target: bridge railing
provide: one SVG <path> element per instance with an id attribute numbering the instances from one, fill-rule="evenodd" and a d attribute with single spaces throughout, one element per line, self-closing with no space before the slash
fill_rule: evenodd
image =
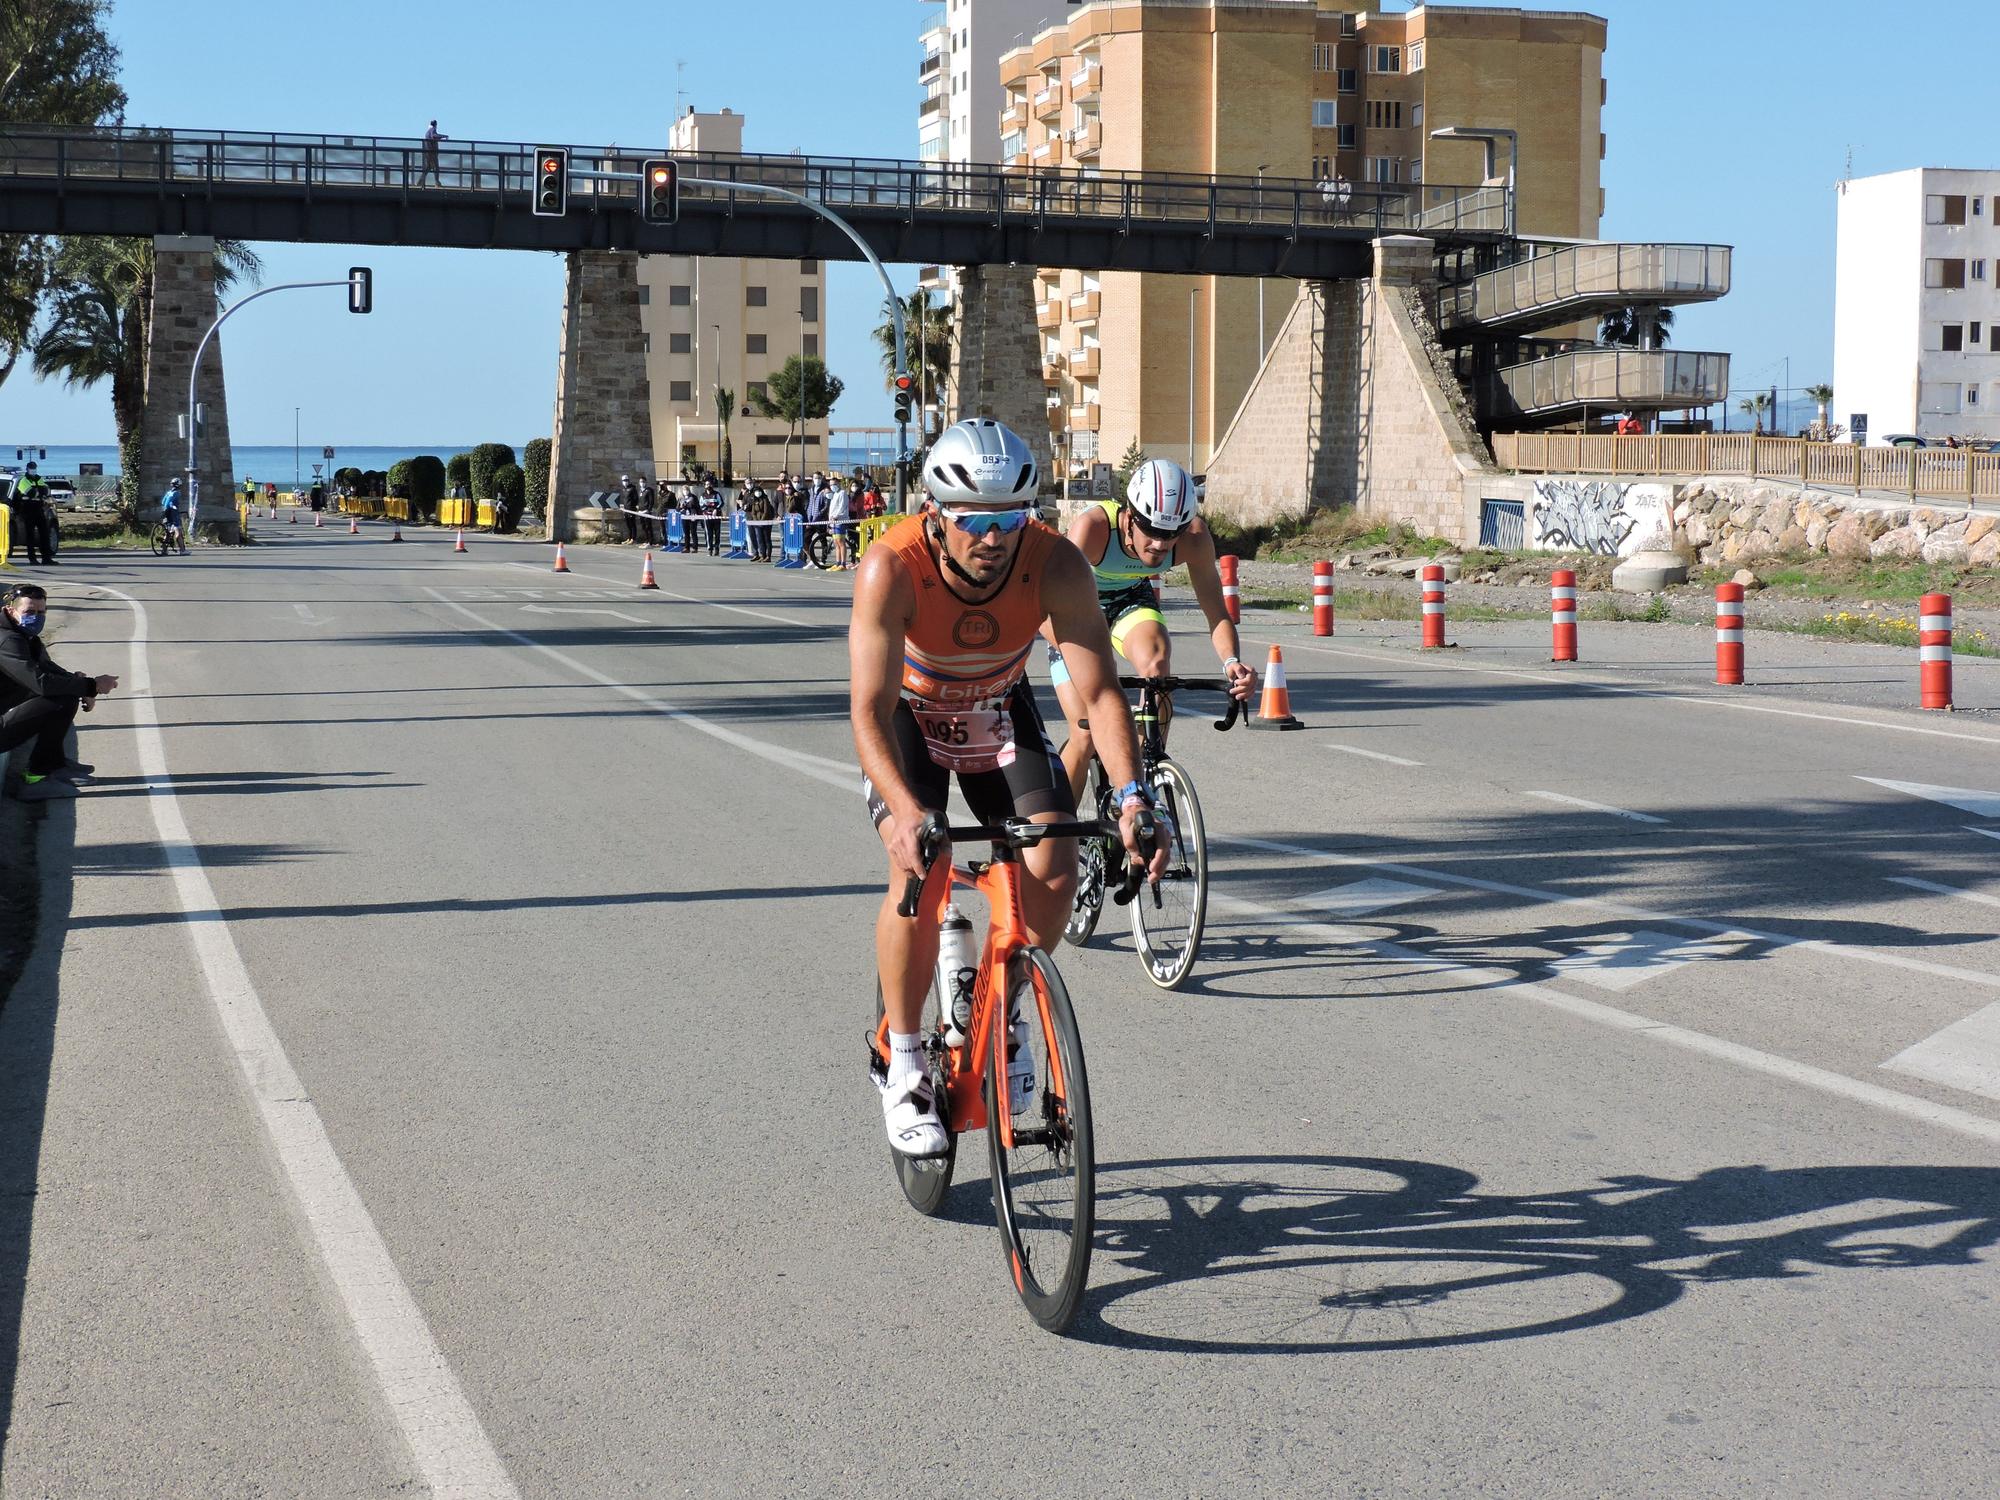
<path id="1" fill-rule="evenodd" d="M 1492 442 L 1497 463 L 1519 472 L 1645 476 L 1736 476 L 1783 479 L 1802 484 L 1903 493 L 1913 497 L 2000 501 L 2000 453 L 1948 448 L 1875 447 L 1738 433 L 1704 434 L 1495 433 Z"/>
<path id="2" fill-rule="evenodd" d="M 1480 274 L 1463 283 L 1440 290 L 1439 323 L 1444 329 L 1470 323 L 1499 323 L 1567 302 L 1613 299 L 1642 304 L 1649 299 L 1677 302 L 1712 300 L 1727 294 L 1730 286 L 1731 248 L 1721 244 L 1610 243 L 1559 247 Z"/>
<path id="3" fill-rule="evenodd" d="M 683 202 L 716 205 L 730 212 L 769 209 L 769 201 L 732 190 L 731 183 L 774 184 L 821 199 L 832 207 L 964 215 L 988 221 L 1033 218 L 1200 223 L 1219 227 L 1441 234 L 1500 234 L 1506 219 L 1505 188 L 1487 186 L 1354 184 L 1165 173 L 1034 171 L 992 165 L 786 155 L 669 153 L 663 148 L 570 147 L 574 170 L 636 174 L 647 156 L 674 154 L 686 176 L 714 179 L 724 186 L 682 185 Z M 417 138 L 17 125 L 0 132 L 0 176 L 71 178 L 185 186 L 353 187 L 506 200 L 531 191 L 534 144 L 443 140 L 433 149 Z M 579 176 L 572 184 L 573 205 L 636 206 L 638 184 Z"/>
<path id="4" fill-rule="evenodd" d="M 1489 393 L 1490 409 L 1501 414 L 1525 415 L 1583 406 L 1619 409 L 1638 407 L 1677 409 L 1710 405 L 1727 397 L 1729 357 L 1726 353 L 1599 348 L 1585 348 L 1494 370 Z"/>

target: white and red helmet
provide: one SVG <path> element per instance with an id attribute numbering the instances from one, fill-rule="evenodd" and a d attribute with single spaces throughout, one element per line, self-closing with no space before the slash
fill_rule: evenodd
<path id="1" fill-rule="evenodd" d="M 1171 459 L 1155 458 L 1143 462 L 1132 476 L 1127 489 L 1127 502 L 1141 519 L 1157 531 L 1183 531 L 1194 518 L 1200 496 L 1196 481 L 1183 467 Z"/>

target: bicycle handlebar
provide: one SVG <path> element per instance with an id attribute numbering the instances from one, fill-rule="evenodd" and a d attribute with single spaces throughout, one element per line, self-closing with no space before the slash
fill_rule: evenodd
<path id="1" fill-rule="evenodd" d="M 1033 846 L 1048 838 L 1093 837 L 1116 837 L 1116 830 L 1095 819 L 1042 823 L 1020 818 L 1008 819 L 997 825 L 948 826 L 936 813 L 927 813 L 918 831 L 919 849 L 927 872 L 945 842 L 987 842 L 1017 850 Z M 907 919 L 916 917 L 924 879 L 909 875 L 896 910 L 899 916 Z M 1121 888 L 1114 898 L 1120 905 L 1130 902 L 1145 879 L 1145 866 L 1128 863 Z M 1138 815 L 1138 831 L 1142 842 L 1150 843 L 1156 835 L 1152 812 L 1141 809 Z"/>
<path id="2" fill-rule="evenodd" d="M 1182 690 L 1229 692 L 1232 685 L 1227 679 L 1184 677 L 1168 674 L 1150 677 L 1121 674 L 1118 678 L 1120 686 L 1128 689 L 1149 687 L 1160 692 L 1172 692 Z M 1248 722 L 1250 710 L 1245 701 L 1231 696 L 1224 717 L 1212 723 L 1218 731 L 1227 731 L 1238 721 Z"/>

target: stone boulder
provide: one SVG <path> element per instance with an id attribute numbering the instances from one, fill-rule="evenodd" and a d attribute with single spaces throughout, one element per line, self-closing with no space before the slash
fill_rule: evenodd
<path id="1" fill-rule="evenodd" d="M 1777 535 L 1774 541 L 1775 551 L 1785 555 L 1797 555 L 1808 550 L 1808 533 L 1802 526 L 1794 522 Z"/>
<path id="2" fill-rule="evenodd" d="M 1807 551 L 1816 554 L 1826 551 L 1829 533 L 1834 522 L 1825 516 L 1817 516 L 1807 525 L 1805 533 Z"/>
<path id="3" fill-rule="evenodd" d="M 1986 514 L 1975 514 L 1967 518 L 1967 528 L 1964 539 L 1968 547 L 1974 546 L 2000 526 L 2000 517 Z"/>
<path id="4" fill-rule="evenodd" d="M 1871 539 L 1865 514 L 1850 512 L 1831 525 L 1825 537 L 1825 550 L 1830 557 L 1853 559 L 1868 559 L 1872 554 Z"/>
<path id="5" fill-rule="evenodd" d="M 1923 549 L 1923 539 L 1914 527 L 1906 525 L 1894 528 L 1883 533 L 1871 543 L 1869 556 L 1875 559 L 1887 559 L 1914 560 L 1921 557 Z"/>
<path id="6" fill-rule="evenodd" d="M 1966 562 L 1975 567 L 1989 567 L 2000 566 L 2000 530 L 1990 530 L 1968 549 Z"/>
<path id="7" fill-rule="evenodd" d="M 1926 563 L 1953 566 L 1963 565 L 1968 559 L 1969 550 L 1961 539 L 1935 534 L 1923 543 L 1920 555 Z"/>

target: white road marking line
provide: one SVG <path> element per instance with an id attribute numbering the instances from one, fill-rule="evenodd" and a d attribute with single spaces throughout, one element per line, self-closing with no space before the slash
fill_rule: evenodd
<path id="1" fill-rule="evenodd" d="M 1560 977 L 1571 978 L 1608 992 L 1621 993 L 1644 981 L 1672 971 L 1688 963 L 1734 957 L 1739 946 L 1710 940 L 1692 939 L 1646 930 L 1614 935 L 1612 940 L 1583 947 L 1552 962 L 1551 969 Z"/>
<path id="2" fill-rule="evenodd" d="M 1326 748 L 1352 755 L 1407 767 L 1422 767 L 1425 763 L 1412 759 L 1408 759 L 1378 751 L 1350 745 L 1329 743 Z"/>
<path id="3" fill-rule="evenodd" d="M 295 603 L 293 607 L 301 620 L 308 625 L 315 626 L 327 624 L 332 622 L 317 618 L 310 606 L 304 603 Z"/>
<path id="4" fill-rule="evenodd" d="M 638 625 L 645 625 L 650 623 L 643 618 L 615 609 L 590 606 L 550 606 L 531 603 L 519 606 L 523 612 L 551 615 L 566 614 L 581 614 L 608 615 Z"/>
<path id="5" fill-rule="evenodd" d="M 1668 820 L 1657 816 L 1634 812 L 1572 796 L 1544 790 L 1530 790 L 1523 794 L 1529 797 L 1549 802 L 1567 805 L 1641 823 L 1664 825 Z"/>
<path id="6" fill-rule="evenodd" d="M 2000 829 L 1988 828 L 1975 825 L 1963 825 L 1964 830 L 1992 839 L 2000 840 Z"/>
<path id="7" fill-rule="evenodd" d="M 1327 889 L 1297 898 L 1296 905 L 1318 908 L 1335 915 L 1356 916 L 1421 899 L 1443 894 L 1438 888 L 1389 879 L 1371 878 Z"/>
<path id="8" fill-rule="evenodd" d="M 1336 854 L 1287 843 L 1210 832 L 1210 844 L 1263 850 L 1338 868 L 1365 869 L 1514 896 L 1542 904 L 1598 910 L 1633 920 L 1758 942 L 1776 950 L 1795 948 L 1951 979 L 1989 989 L 2000 989 L 2000 975 L 1822 940 L 1796 938 L 1741 926 L 1653 911 L 1601 898 L 1569 895 L 1440 871 L 1422 866 Z"/>
<path id="9" fill-rule="evenodd" d="M 1705 1056 L 1772 1077 L 1990 1143 L 2000 1143 L 2000 1120 L 1991 1119 L 1690 1029 L 1658 1022 L 1648 1017 L 1518 979 L 1503 971 L 1479 968 L 1362 935 L 1351 929 L 1314 922 L 1294 913 L 1211 890 L 1210 907 L 1275 922 L 1334 945 L 1366 951 L 1383 960 L 1469 980 L 1485 995 L 1501 994 L 1524 999 L 1586 1021 Z"/>
<path id="10" fill-rule="evenodd" d="M 1913 877 L 1891 876 L 1886 878 L 1893 883 L 2000 909 L 2000 897 L 1953 887 Z"/>
<path id="11" fill-rule="evenodd" d="M 750 608 L 730 605 L 696 596 L 687 595 L 661 586 L 656 591 L 664 596 L 716 609 L 808 629 L 819 628 L 812 622 L 793 617 Z M 549 570 L 524 563 L 506 562 L 487 566 L 500 566 L 544 574 Z"/>
<path id="12" fill-rule="evenodd" d="M 446 607 L 467 617 L 487 630 L 509 638 L 555 661 L 578 674 L 612 689 L 658 713 L 719 740 L 859 797 L 862 776 L 854 766 L 824 757 L 782 747 L 726 727 L 613 678 L 560 651 L 488 619 L 445 596 L 441 591 L 427 587 L 425 591 Z"/>
<path id="13" fill-rule="evenodd" d="M 1938 1032 L 1884 1062 L 1880 1067 L 2000 1100 L 2000 1003 L 1995 1003 Z"/>
<path id="14" fill-rule="evenodd" d="M 1887 789 L 1934 802 L 1983 818 L 2000 818 L 2000 794 L 1981 790 L 1901 781 L 1858 775 L 1855 779 Z"/>
<path id="15" fill-rule="evenodd" d="M 1419 667 L 1424 670 L 1464 672 L 1538 682 L 1562 682 L 1594 688 L 1600 691 L 1719 708 L 1836 723 L 1881 730 L 1966 741 L 2000 748 L 2000 738 L 1917 725 L 1751 703 L 1724 696 L 1677 693 L 1657 688 L 1609 683 L 1597 679 L 1431 660 L 1415 661 L 1401 653 L 1361 651 L 1323 646 L 1303 639 L 1278 642 L 1285 648 Z"/>
<path id="16" fill-rule="evenodd" d="M 150 682 L 147 611 L 131 596 L 97 584 L 98 591 L 123 600 L 134 613 L 129 672 L 131 710 L 141 769 L 152 790 L 150 805 L 192 942 L 220 1023 L 299 1209 L 300 1220 L 325 1267 L 392 1418 L 431 1494 L 473 1500 L 518 1500 L 516 1490 L 402 1277 L 273 1028 L 223 916 L 174 791 Z"/>

